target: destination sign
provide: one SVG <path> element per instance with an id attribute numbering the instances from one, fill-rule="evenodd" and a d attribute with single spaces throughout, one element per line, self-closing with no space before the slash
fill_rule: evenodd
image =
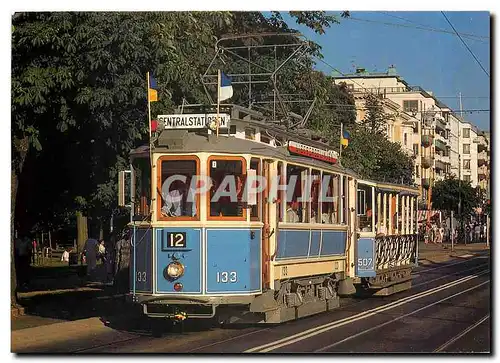
<path id="1" fill-rule="evenodd" d="M 217 114 L 178 114 L 176 115 L 158 115 L 157 119 L 159 123 L 163 123 L 165 129 L 196 129 L 208 127 L 215 130 L 217 119 Z M 219 114 L 219 128 L 229 128 L 230 115 L 226 114 Z"/>
<path id="2" fill-rule="evenodd" d="M 306 145 L 294 142 L 295 141 L 288 141 L 288 148 L 290 152 L 300 155 L 332 163 L 336 163 L 338 158 L 337 152 L 330 150 L 325 150 Z"/>

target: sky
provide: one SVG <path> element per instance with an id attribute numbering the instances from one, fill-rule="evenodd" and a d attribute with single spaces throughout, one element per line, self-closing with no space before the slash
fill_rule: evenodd
<path id="1" fill-rule="evenodd" d="M 321 44 L 325 62 L 337 69 L 342 73 L 352 73 L 357 66 L 370 71 L 385 72 L 390 65 L 394 65 L 399 75 L 411 85 L 419 86 L 431 92 L 453 110 L 460 110 L 458 95 L 461 91 L 463 110 L 490 110 L 490 78 L 481 68 L 456 34 L 418 29 L 413 27 L 424 27 L 453 32 L 453 30 L 441 12 L 363 12 L 353 11 L 350 19 L 339 18 L 341 24 L 334 24 L 322 35 L 315 34 L 312 30 L 297 24 L 288 15 L 284 18 L 291 27 L 298 30 L 309 39 Z M 488 74 L 491 75 L 490 64 L 490 14 L 486 12 L 445 12 L 448 19 L 459 33 L 481 36 L 480 41 L 461 36 Z M 490 112 L 464 113 L 464 118 L 485 131 L 490 131 Z M 332 68 L 318 62 L 317 68 L 328 74 L 332 74 Z M 392 23 L 387 25 L 381 23 Z"/>

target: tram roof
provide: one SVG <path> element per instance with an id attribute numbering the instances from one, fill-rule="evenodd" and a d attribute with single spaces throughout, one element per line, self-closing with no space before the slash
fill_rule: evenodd
<path id="1" fill-rule="evenodd" d="M 371 185 L 376 187 L 378 191 L 393 192 L 398 192 L 403 195 L 416 195 L 416 196 L 420 195 L 420 191 L 419 191 L 418 187 L 401 184 L 391 183 L 365 179 L 361 179 L 357 182 L 363 184 Z"/>

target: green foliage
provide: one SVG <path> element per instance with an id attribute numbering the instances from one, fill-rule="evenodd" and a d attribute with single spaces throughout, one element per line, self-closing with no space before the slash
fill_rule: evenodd
<path id="1" fill-rule="evenodd" d="M 483 201 L 479 188 L 472 188 L 470 181 L 459 180 L 452 177 L 441 181 L 436 182 L 432 189 L 432 194 L 431 198 L 433 209 L 436 209 L 446 211 L 454 211 L 459 218 L 470 216 L 474 213 L 474 209 L 482 205 Z M 462 208 L 458 208 L 460 204 Z"/>
<path id="2" fill-rule="evenodd" d="M 414 162 L 412 158 L 402 150 L 401 144 L 389 141 L 383 133 L 371 130 L 361 125 L 355 125 L 350 131 L 351 135 L 351 139 L 347 148 L 342 151 L 342 161 L 343 165 L 357 172 L 364 178 L 383 181 L 393 183 L 403 183 L 409 185 L 413 185 L 413 176 Z"/>

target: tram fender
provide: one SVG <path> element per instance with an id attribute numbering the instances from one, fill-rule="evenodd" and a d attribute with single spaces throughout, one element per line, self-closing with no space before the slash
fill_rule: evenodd
<path id="1" fill-rule="evenodd" d="M 274 310 L 279 307 L 274 297 L 274 290 L 269 290 L 258 296 L 253 299 L 250 305 L 250 312 L 266 312 Z"/>

